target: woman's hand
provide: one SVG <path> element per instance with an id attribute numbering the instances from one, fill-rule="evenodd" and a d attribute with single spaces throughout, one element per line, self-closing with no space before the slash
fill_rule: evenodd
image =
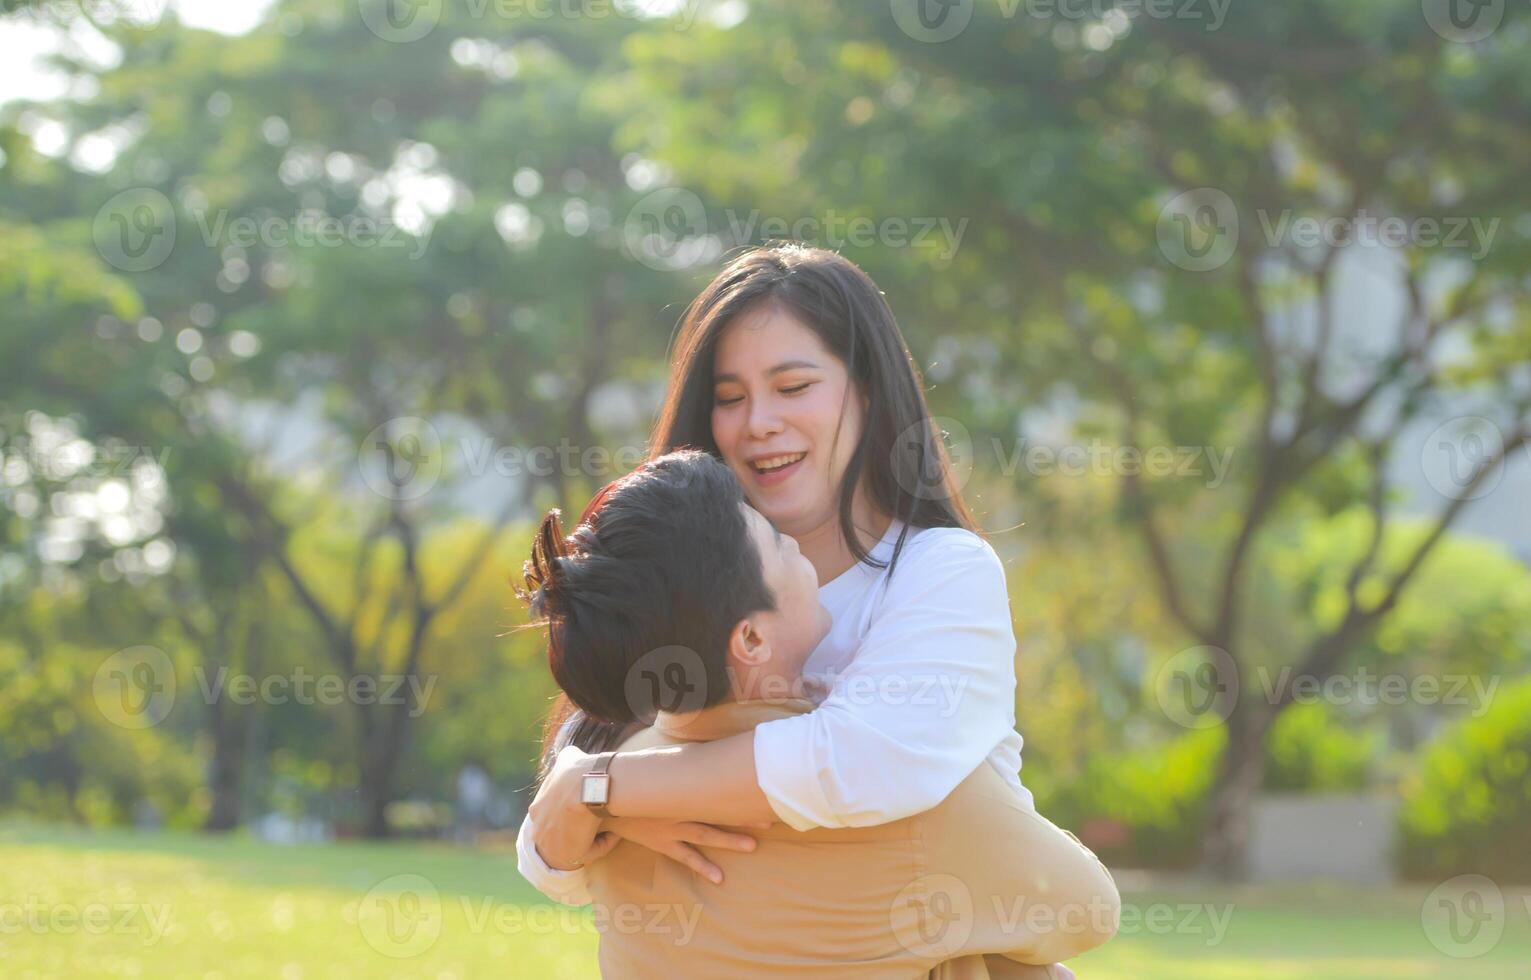
<path id="1" fill-rule="evenodd" d="M 552 869 L 566 871 L 579 868 L 610 850 L 618 840 L 614 836 L 597 838 L 602 828 L 600 818 L 581 802 L 582 780 L 596 757 L 573 746 L 568 746 L 559 751 L 549 772 L 529 808 L 533 829 L 533 844 L 544 862 Z"/>
<path id="2" fill-rule="evenodd" d="M 703 823 L 652 818 L 618 818 L 607 821 L 601 837 L 606 837 L 608 833 L 643 846 L 663 856 L 674 860 L 715 884 L 722 884 L 723 870 L 703 855 L 698 846 L 716 847 L 746 853 L 752 852 L 756 847 L 755 839 L 747 835 L 728 831 Z M 768 823 L 750 826 L 768 827 Z"/>

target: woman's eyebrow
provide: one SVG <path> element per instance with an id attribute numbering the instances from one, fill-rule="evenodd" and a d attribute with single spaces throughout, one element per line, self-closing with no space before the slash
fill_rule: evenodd
<path id="1" fill-rule="evenodd" d="M 822 366 L 817 363 L 805 360 L 791 360 L 779 364 L 769 369 L 766 373 L 771 376 L 791 370 L 800 368 L 817 369 Z M 714 383 L 731 382 L 740 382 L 739 376 L 733 373 L 715 374 Z"/>

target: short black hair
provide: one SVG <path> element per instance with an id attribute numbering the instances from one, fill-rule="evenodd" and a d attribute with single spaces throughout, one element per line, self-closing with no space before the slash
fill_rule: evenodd
<path id="1" fill-rule="evenodd" d="M 702 450 L 684 449 L 658 456 L 601 491 L 587 519 L 565 538 L 559 510 L 550 511 L 541 524 L 531 557 L 522 568 L 527 588 L 520 593 L 548 631 L 548 660 L 555 681 L 585 718 L 575 744 L 611 741 L 627 724 L 652 721 L 652 706 L 671 707 L 656 686 L 685 687 L 687 709 L 715 705 L 730 693 L 726 647 L 735 624 L 754 612 L 776 608 L 742 505 L 746 500 L 736 477 L 722 461 Z M 660 667 L 664 676 L 638 676 L 650 666 Z M 682 663 L 679 677 L 668 663 Z M 557 712 L 549 727 L 563 723 Z"/>

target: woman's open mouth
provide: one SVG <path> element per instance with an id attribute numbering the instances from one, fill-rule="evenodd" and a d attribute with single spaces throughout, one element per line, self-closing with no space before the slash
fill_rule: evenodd
<path id="1" fill-rule="evenodd" d="M 749 465 L 755 474 L 757 482 L 763 485 L 770 485 L 778 483 L 788 478 L 801 464 L 806 457 L 807 453 L 789 453 L 750 460 Z"/>

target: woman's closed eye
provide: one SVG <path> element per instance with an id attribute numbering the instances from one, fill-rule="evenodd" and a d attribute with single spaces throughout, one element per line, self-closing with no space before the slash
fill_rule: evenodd
<path id="1" fill-rule="evenodd" d="M 788 396 L 794 396 L 802 394 L 816 382 L 808 381 L 778 389 L 780 394 Z M 743 395 L 728 397 L 714 395 L 714 405 L 726 407 L 740 404 L 745 400 Z"/>

